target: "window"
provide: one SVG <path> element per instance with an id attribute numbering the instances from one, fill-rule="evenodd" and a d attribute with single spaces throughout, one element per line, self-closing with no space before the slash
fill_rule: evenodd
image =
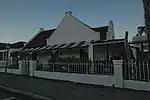
<path id="1" fill-rule="evenodd" d="M 7 52 L 3 52 L 3 60 L 7 60 L 8 54 Z"/>

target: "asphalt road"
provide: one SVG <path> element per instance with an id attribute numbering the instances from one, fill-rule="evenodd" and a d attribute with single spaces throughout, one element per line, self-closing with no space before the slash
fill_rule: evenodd
<path id="1" fill-rule="evenodd" d="M 46 97 L 52 98 L 54 100 L 150 100 L 150 92 L 139 91 L 133 90 L 123 89 L 119 89 L 111 87 L 97 86 L 92 85 L 78 84 L 70 82 L 61 81 L 51 80 L 33 77 L 20 76 L 16 75 L 4 75 L 0 77 L 0 84 L 5 85 L 3 86 L 9 87 L 14 89 L 39 95 Z M 30 100 L 28 99 L 21 99 L 24 100 Z M 33 100 L 32 98 L 31 100 Z"/>
<path id="2" fill-rule="evenodd" d="M 24 99 L 19 98 L 12 94 L 2 90 L 0 90 L 0 100 L 26 100 Z"/>
<path id="3" fill-rule="evenodd" d="M 0 100 L 32 100 L 30 98 L 21 96 L 22 95 L 15 94 L 5 91 L 4 90 L 0 89 Z"/>

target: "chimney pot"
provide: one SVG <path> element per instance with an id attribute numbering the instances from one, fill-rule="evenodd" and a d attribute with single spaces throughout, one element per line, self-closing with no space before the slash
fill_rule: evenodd
<path id="1" fill-rule="evenodd" d="M 65 11 L 65 15 L 72 15 L 72 12 L 71 11 L 67 11 L 66 13 Z"/>

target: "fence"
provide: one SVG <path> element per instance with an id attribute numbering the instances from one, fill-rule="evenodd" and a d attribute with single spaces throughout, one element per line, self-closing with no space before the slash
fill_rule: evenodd
<path id="1" fill-rule="evenodd" d="M 150 65 L 148 61 L 127 61 L 129 62 L 124 62 L 123 65 L 123 78 L 127 80 L 131 80 L 146 81 L 150 81 Z"/>
<path id="2" fill-rule="evenodd" d="M 108 75 L 113 75 L 114 73 L 113 63 L 112 62 L 100 61 L 84 61 L 80 62 L 80 61 L 75 62 L 71 62 L 67 61 L 68 62 L 57 62 L 46 64 L 41 64 L 37 63 L 36 68 L 36 70 L 41 71 L 57 72 L 75 73 L 84 74 L 93 74 Z"/>

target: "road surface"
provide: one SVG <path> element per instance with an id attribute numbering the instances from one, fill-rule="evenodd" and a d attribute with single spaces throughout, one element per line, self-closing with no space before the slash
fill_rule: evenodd
<path id="1" fill-rule="evenodd" d="M 0 100 L 31 100 L 29 98 L 25 98 L 15 94 L 9 93 L 11 92 L 7 92 L 5 91 L 0 89 Z"/>

